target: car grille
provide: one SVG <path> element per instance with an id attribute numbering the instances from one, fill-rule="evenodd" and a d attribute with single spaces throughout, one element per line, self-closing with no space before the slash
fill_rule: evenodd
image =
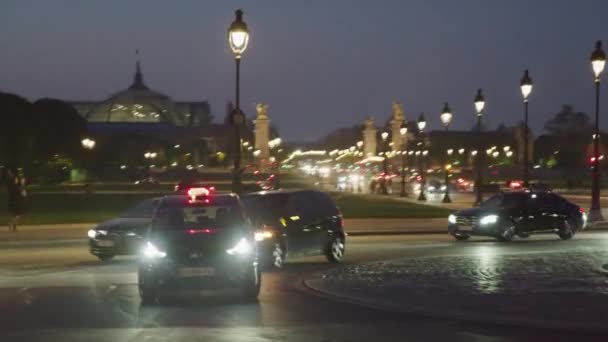
<path id="1" fill-rule="evenodd" d="M 477 226 L 477 218 L 473 216 L 458 216 L 456 220 L 456 222 L 458 225 L 467 226 Z"/>

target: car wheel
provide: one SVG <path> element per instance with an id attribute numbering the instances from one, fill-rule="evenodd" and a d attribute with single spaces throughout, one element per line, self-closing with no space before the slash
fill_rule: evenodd
<path id="1" fill-rule="evenodd" d="M 338 236 L 332 238 L 326 251 L 326 257 L 328 261 L 333 263 L 337 263 L 341 262 L 344 256 L 345 249 L 345 245 L 343 239 Z"/>
<path id="2" fill-rule="evenodd" d="M 261 286 L 261 273 L 258 267 L 254 266 L 249 272 L 249 275 L 246 277 L 242 292 L 242 298 L 246 301 L 250 302 L 257 301 Z"/>
<path id="3" fill-rule="evenodd" d="M 97 257 L 100 261 L 105 262 L 111 260 L 114 256 L 115 255 L 107 254 L 99 254 L 101 255 L 97 255 Z"/>
<path id="4" fill-rule="evenodd" d="M 515 235 L 515 226 L 511 225 L 508 225 L 502 229 L 496 237 L 498 241 L 505 242 L 507 242 L 512 241 Z"/>
<path id="5" fill-rule="evenodd" d="M 149 288 L 145 288 L 140 286 L 139 288 L 139 292 L 141 300 L 142 305 L 153 305 L 157 303 L 158 302 L 158 298 L 157 291 L 153 289 Z"/>
<path id="6" fill-rule="evenodd" d="M 575 234 L 574 224 L 569 220 L 565 220 L 564 223 L 563 227 L 558 231 L 558 236 L 563 240 L 567 240 L 572 238 Z"/>
<path id="7" fill-rule="evenodd" d="M 465 241 L 469 239 L 470 237 L 470 235 L 466 234 L 453 234 L 453 236 L 456 240 L 461 241 Z"/>

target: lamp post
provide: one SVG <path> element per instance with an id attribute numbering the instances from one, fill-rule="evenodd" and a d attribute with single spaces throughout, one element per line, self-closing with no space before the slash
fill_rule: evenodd
<path id="1" fill-rule="evenodd" d="M 405 169 L 406 157 L 406 153 L 405 151 L 401 151 L 401 182 L 400 197 L 405 197 L 407 196 L 406 185 L 406 176 Z M 407 133 L 407 122 L 403 121 L 400 128 L 400 133 L 402 140 L 402 145 L 404 145 Z"/>
<path id="2" fill-rule="evenodd" d="M 591 63 L 595 78 L 594 80 L 596 93 L 595 96 L 595 123 L 593 139 L 594 149 L 592 188 L 592 197 L 591 206 L 589 214 L 589 221 L 592 222 L 603 221 L 600 204 L 600 192 L 599 145 L 600 140 L 599 129 L 599 114 L 600 82 L 601 75 L 604 69 L 606 60 L 606 55 L 602 48 L 602 42 L 597 40 L 595 49 L 591 55 Z"/>
<path id="3" fill-rule="evenodd" d="M 441 121 L 445 128 L 446 132 L 448 131 L 453 115 L 451 111 L 447 102 L 444 105 L 443 111 L 440 115 Z M 443 203 L 452 203 L 449 193 L 449 169 L 447 161 L 444 167 L 445 178 L 444 182 L 446 187 L 445 189 L 444 196 L 442 200 Z"/>
<path id="4" fill-rule="evenodd" d="M 424 159 L 429 152 L 425 150 L 416 152 L 420 152 L 419 167 L 421 179 L 420 182 L 420 190 L 418 198 L 418 201 L 426 201 L 425 189 L 426 185 L 426 177 L 424 169 Z M 425 145 L 423 132 L 427 123 L 424 117 L 424 113 L 421 113 L 417 121 L 417 126 L 420 140 L 417 145 L 424 149 Z"/>
<path id="5" fill-rule="evenodd" d="M 483 151 L 482 134 L 482 122 L 483 110 L 485 107 L 485 98 L 482 93 L 482 89 L 478 89 L 477 94 L 474 99 L 474 106 L 476 110 L 477 120 L 478 140 L 478 151 Z M 482 191 L 482 186 L 483 178 L 482 171 L 483 163 L 482 159 L 484 155 L 483 153 L 477 153 L 476 158 L 477 170 L 475 183 L 476 197 L 475 202 L 475 206 L 479 206 L 483 200 Z"/>
<path id="6" fill-rule="evenodd" d="M 528 98 L 531 92 L 532 92 L 533 84 L 532 80 L 529 75 L 529 71 L 525 69 L 524 75 L 521 80 L 520 84 L 521 92 L 523 97 L 524 111 L 524 136 L 523 159 L 523 177 L 524 187 L 529 187 L 529 168 L 528 133 Z"/>
<path id="7" fill-rule="evenodd" d="M 95 140 L 89 138 L 85 138 L 81 140 L 81 144 L 83 148 L 89 152 L 91 152 L 94 148 L 96 144 Z M 85 168 L 87 173 L 91 171 L 90 168 L 89 164 L 90 157 L 90 153 L 87 153 L 87 155 L 85 159 L 85 164 L 86 164 Z M 87 174 L 86 177 L 85 188 L 85 192 L 89 193 L 91 190 L 89 181 L 90 175 Z"/>
<path id="8" fill-rule="evenodd" d="M 245 121 L 244 115 L 240 109 L 240 60 L 247 47 L 249 40 L 249 32 L 246 24 L 242 19 L 243 11 L 239 9 L 235 12 L 236 18 L 229 27 L 228 32 L 228 39 L 230 47 L 235 56 L 236 70 L 236 107 L 230 115 L 231 123 L 235 129 L 235 150 L 233 175 L 232 192 L 239 194 L 242 192 L 241 147 L 241 134 L 240 129 Z"/>
<path id="9" fill-rule="evenodd" d="M 389 133 L 385 131 L 381 133 L 382 144 L 383 148 L 383 176 L 381 180 L 381 191 L 383 195 L 388 195 L 387 177 L 389 176 L 388 157 L 388 139 Z"/>
<path id="10" fill-rule="evenodd" d="M 280 161 L 281 163 L 278 153 L 278 149 L 282 142 L 281 138 L 277 137 L 269 142 L 269 146 L 274 155 L 275 159 L 275 162 L 274 162 L 276 170 L 275 177 L 274 182 L 275 180 L 275 187 L 276 189 L 280 188 Z M 273 151 L 275 151 L 276 148 L 276 152 Z"/>

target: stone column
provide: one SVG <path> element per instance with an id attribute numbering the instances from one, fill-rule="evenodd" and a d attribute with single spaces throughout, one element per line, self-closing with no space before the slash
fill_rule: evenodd
<path id="1" fill-rule="evenodd" d="M 257 116 L 254 122 L 254 149 L 260 151 L 257 156 L 258 162 L 262 168 L 267 166 L 270 155 L 269 145 L 270 125 L 270 120 L 267 114 L 268 105 L 261 103 L 257 103 L 256 106 Z"/>
<path id="2" fill-rule="evenodd" d="M 364 157 L 372 156 L 376 155 L 377 145 L 376 129 L 374 126 L 374 121 L 373 117 L 369 116 L 365 122 L 365 126 L 363 131 L 364 153 Z"/>
<path id="3" fill-rule="evenodd" d="M 401 126 L 405 119 L 402 104 L 396 101 L 393 101 L 392 108 L 392 118 L 390 122 L 392 138 L 392 151 L 396 151 L 404 149 L 405 145 L 400 133 Z"/>

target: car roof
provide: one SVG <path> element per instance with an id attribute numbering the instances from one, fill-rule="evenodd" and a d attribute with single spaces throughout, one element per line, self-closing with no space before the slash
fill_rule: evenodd
<path id="1" fill-rule="evenodd" d="M 261 191 L 244 194 L 243 197 L 252 196 L 266 195 L 285 194 L 301 193 L 310 192 L 322 192 L 317 190 L 311 189 L 278 189 L 280 190 L 275 190 Z"/>
<path id="2" fill-rule="evenodd" d="M 161 198 L 162 203 L 175 204 L 184 203 L 190 198 L 185 195 L 168 195 Z M 231 193 L 232 194 L 216 194 L 209 196 L 216 200 L 219 200 L 225 203 L 229 203 L 231 199 L 235 203 L 239 203 L 239 196 Z"/>

